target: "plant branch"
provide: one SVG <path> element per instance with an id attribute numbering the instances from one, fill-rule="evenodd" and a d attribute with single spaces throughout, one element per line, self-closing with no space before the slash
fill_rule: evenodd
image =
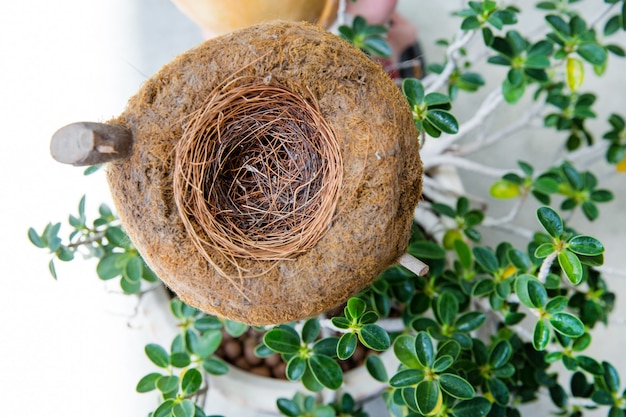
<path id="1" fill-rule="evenodd" d="M 457 40 L 448 46 L 446 50 L 446 55 L 447 61 L 445 66 L 441 73 L 436 75 L 430 75 L 424 78 L 423 83 L 427 94 L 438 90 L 446 84 L 450 76 L 457 66 L 456 63 L 456 54 L 459 50 L 467 45 L 474 36 L 477 30 L 472 30 L 465 32 L 460 31 L 460 35 Z"/>
<path id="2" fill-rule="evenodd" d="M 105 233 L 103 232 L 98 232 L 91 237 L 71 243 L 66 246 L 69 248 L 75 248 L 92 243 L 97 242 L 102 239 L 105 235 Z"/>
<path id="3" fill-rule="evenodd" d="M 541 113 L 545 106 L 543 105 L 537 105 L 530 109 L 520 118 L 514 123 L 488 136 L 481 140 L 477 140 L 460 147 L 453 152 L 456 155 L 466 155 L 488 147 L 518 131 L 530 125 L 533 120 Z"/>
<path id="4" fill-rule="evenodd" d="M 423 157 L 427 162 L 430 157 L 437 155 L 441 155 L 453 145 L 474 129 L 482 125 L 487 118 L 492 115 L 494 111 L 504 100 L 500 86 L 488 94 L 472 118 L 460 125 L 458 133 L 454 135 L 443 134 L 438 140 L 426 143 L 421 152 Z"/>
<path id="5" fill-rule="evenodd" d="M 558 256 L 558 252 L 554 251 L 549 255 L 545 258 L 541 265 L 538 275 L 538 279 L 541 283 L 545 283 L 550 272 L 550 268 Z"/>
<path id="6" fill-rule="evenodd" d="M 478 173 L 490 177 L 499 178 L 508 173 L 513 172 L 508 169 L 501 169 L 495 168 L 467 159 L 448 154 L 436 156 L 432 156 L 424 160 L 424 169 L 425 171 L 441 165 L 449 165 L 469 171 Z"/>

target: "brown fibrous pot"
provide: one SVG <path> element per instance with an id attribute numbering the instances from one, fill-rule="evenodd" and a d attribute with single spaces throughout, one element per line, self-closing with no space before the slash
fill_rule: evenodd
<path id="1" fill-rule="evenodd" d="M 207 41 L 176 58 L 148 80 L 130 100 L 125 111 L 111 123 L 124 126 L 132 131 L 134 141 L 130 158 L 108 163 L 108 180 L 119 216 L 129 236 L 151 268 L 183 301 L 208 313 L 254 325 L 276 324 L 316 315 L 343 302 L 371 283 L 383 269 L 396 261 L 405 251 L 410 231 L 413 211 L 421 192 L 422 165 L 418 153 L 417 133 L 408 104 L 397 87 L 379 65 L 349 43 L 312 25 L 277 21 L 254 26 Z M 190 238 L 189 227 L 197 231 L 201 243 L 206 240 L 190 215 L 185 226 L 174 193 L 176 148 L 191 123 L 191 116 L 201 111 L 213 94 L 228 94 L 228 88 L 242 83 L 271 84 L 306 97 L 319 112 L 335 136 L 341 155 L 342 177 L 333 212 L 324 231 L 312 246 L 282 259 L 225 255 L 218 250 L 199 250 L 198 241 Z"/>

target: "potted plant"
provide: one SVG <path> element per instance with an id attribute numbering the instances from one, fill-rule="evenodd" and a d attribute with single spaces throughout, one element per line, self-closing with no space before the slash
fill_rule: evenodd
<path id="1" fill-rule="evenodd" d="M 625 51 L 610 40 L 625 27 L 626 18 L 617 1 L 596 2 L 596 15 L 579 14 L 570 2 L 550 1 L 538 3 L 544 29 L 531 36 L 515 29 L 521 10 L 486 0 L 468 3 L 454 14 L 461 30 L 450 39 L 443 40 L 444 62 L 429 65 L 430 75 L 423 80 L 403 79 L 401 87 L 417 124 L 425 168 L 424 198 L 417 210 L 407 252 L 427 264 L 429 272 L 417 274 L 399 265 L 390 266 L 370 285 L 335 311 L 299 322 L 256 329 L 201 313 L 173 297 L 169 307 L 181 330 L 169 345 L 148 344 L 144 352 L 157 368 L 137 382 L 138 392 L 158 391 L 161 399 L 152 416 L 204 416 L 202 401 L 207 391 L 220 384 L 219 376 L 230 371 L 225 359 L 235 362 L 246 355 L 277 368 L 254 371 L 287 376 L 301 392 L 276 400 L 277 411 L 288 416 L 367 415 L 346 386 L 350 374 L 340 364 L 363 353 L 363 364 L 393 416 L 521 416 L 521 405 L 549 396 L 552 411 L 575 417 L 598 407 L 612 417 L 626 414 L 626 394 L 616 366 L 608 359 L 589 354 L 594 326 L 607 324 L 616 299 L 602 275 L 604 245 L 593 236 L 592 222 L 602 222 L 601 205 L 614 199 L 613 193 L 600 185 L 600 177 L 580 162 L 588 158 L 617 171 L 626 170 L 626 122 L 616 109 L 598 131 L 590 125 L 601 98 L 587 90 L 590 77 L 601 76 Z M 31 243 L 53 253 L 50 269 L 54 276 L 54 260 L 71 261 L 79 250 L 100 259 L 96 273 L 102 279 L 118 279 L 124 292 L 146 298 L 163 289 L 128 238 L 111 209 L 102 205 L 97 220 L 87 221 L 83 198 L 76 214 L 69 217 L 70 240 L 59 238 L 61 223 L 49 224 L 41 231 L 29 229 Z M 535 121 L 541 121 L 545 134 L 562 143 L 561 151 L 547 166 L 524 160 L 505 170 L 471 158 L 476 151 L 499 142 Z M 462 95 L 482 90 L 486 82 L 480 71 L 480 62 L 503 67 L 501 81 L 461 124 L 456 120 Z M 476 136 L 477 130 L 493 113 L 511 104 L 520 107 L 516 124 Z M 339 32 L 357 45 L 369 36 L 380 36 L 381 27 L 371 28 L 360 18 Z M 490 186 L 479 195 L 460 179 L 457 170 L 491 177 Z M 501 218 L 491 215 L 495 201 L 510 202 Z M 252 342 L 232 342 L 246 334 Z M 590 222 L 573 222 L 573 214 Z M 491 231 L 505 231 L 504 240 Z"/>

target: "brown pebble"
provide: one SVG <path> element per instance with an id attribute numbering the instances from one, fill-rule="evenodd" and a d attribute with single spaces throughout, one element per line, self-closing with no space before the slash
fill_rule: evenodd
<path id="1" fill-rule="evenodd" d="M 251 368 L 249 372 L 257 375 L 265 377 L 269 377 L 271 376 L 271 372 L 269 368 L 265 366 L 259 366 Z"/>
<path id="2" fill-rule="evenodd" d="M 263 361 L 262 359 L 255 355 L 254 351 L 256 344 L 253 340 L 249 339 L 245 341 L 243 350 L 245 358 L 251 366 L 255 366 L 260 365 Z"/>
<path id="3" fill-rule="evenodd" d="M 242 356 L 242 348 L 239 342 L 231 339 L 231 340 L 227 342 L 223 345 L 224 347 L 224 353 L 227 359 L 234 360 Z"/>
<path id="4" fill-rule="evenodd" d="M 286 364 L 285 363 L 281 361 L 276 365 L 272 367 L 272 374 L 275 378 L 280 379 L 286 380 L 287 379 L 285 373 L 286 368 Z"/>
<path id="5" fill-rule="evenodd" d="M 269 367 L 273 367 L 277 365 L 282 362 L 281 358 L 279 354 L 274 354 L 265 358 L 265 364 L 269 366 Z"/>
<path id="6" fill-rule="evenodd" d="M 240 357 L 235 360 L 234 361 L 234 365 L 243 370 L 248 370 L 251 368 L 250 365 L 247 360 L 243 357 Z"/>

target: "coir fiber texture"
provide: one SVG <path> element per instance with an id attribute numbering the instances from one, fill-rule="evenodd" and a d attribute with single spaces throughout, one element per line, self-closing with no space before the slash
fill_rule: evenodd
<path id="1" fill-rule="evenodd" d="M 406 250 L 414 208 L 420 195 L 422 168 L 418 153 L 417 134 L 406 99 L 379 65 L 343 40 L 312 25 L 278 21 L 254 26 L 208 41 L 174 59 L 145 83 L 114 123 L 131 129 L 134 141 L 130 159 L 108 163 L 108 178 L 117 210 L 129 236 L 151 268 L 183 301 L 208 313 L 255 325 L 282 323 L 316 315 L 345 301 L 370 283 Z"/>

